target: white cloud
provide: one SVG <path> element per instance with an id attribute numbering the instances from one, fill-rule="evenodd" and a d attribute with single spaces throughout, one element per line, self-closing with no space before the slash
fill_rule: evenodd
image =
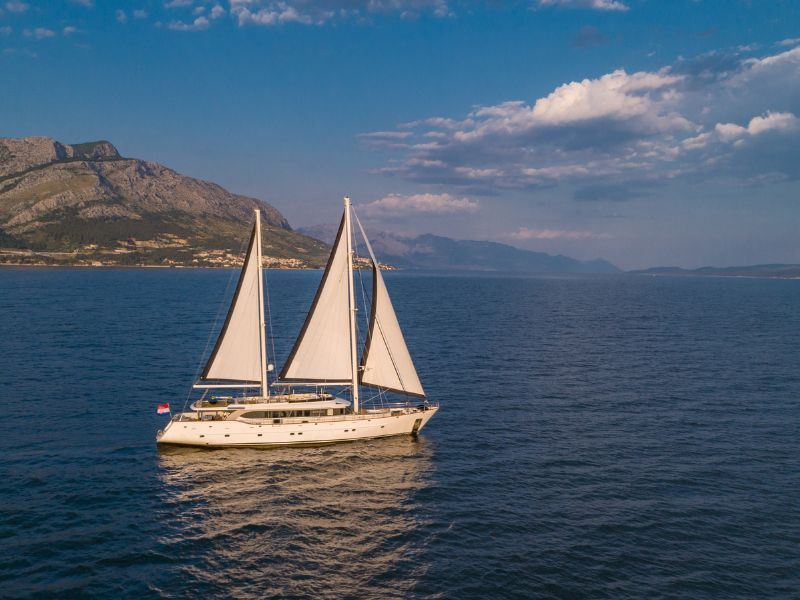
<path id="1" fill-rule="evenodd" d="M 178 21 L 173 21 L 169 23 L 167 27 L 172 30 L 181 31 L 197 31 L 205 29 L 209 26 L 209 21 L 205 16 L 200 16 L 190 23 L 186 23 Z"/>
<path id="2" fill-rule="evenodd" d="M 30 5 L 27 3 L 20 0 L 10 0 L 5 3 L 5 8 L 10 12 L 17 13 L 21 13 L 27 11 Z"/>
<path id="3" fill-rule="evenodd" d="M 539 0 L 538 5 L 541 7 L 555 6 L 569 8 L 581 8 L 605 11 L 626 11 L 630 9 L 626 4 L 618 0 Z"/>
<path id="4" fill-rule="evenodd" d="M 456 197 L 446 193 L 440 194 L 427 194 L 408 195 L 392 194 L 364 205 L 361 209 L 368 215 L 392 215 L 399 216 L 419 214 L 430 215 L 440 215 L 476 212 L 479 208 L 479 202 L 465 197 Z"/>
<path id="5" fill-rule="evenodd" d="M 672 179 L 691 174 L 727 173 L 738 177 L 751 177 L 760 170 L 800 177 L 800 129 L 796 115 L 800 115 L 800 89 L 794 82 L 800 81 L 800 47 L 773 54 L 747 59 L 737 50 L 733 54 L 711 53 L 656 70 L 629 73 L 621 68 L 596 78 L 567 82 L 533 101 L 513 100 L 476 108 L 463 117 L 436 116 L 399 124 L 400 133 L 413 134 L 390 140 L 383 131 L 361 137 L 398 154 L 377 172 L 428 185 L 448 186 L 470 195 L 495 194 L 505 189 L 556 185 L 562 182 L 596 185 L 611 181 Z M 767 130 L 785 134 L 768 148 L 756 147 Z"/>
<path id="6" fill-rule="evenodd" d="M 441 18 L 451 16 L 452 12 L 445 0 L 369 0 L 365 2 L 354 2 L 347 0 L 312 1 L 308 0 L 230 0 L 230 13 L 236 17 L 240 26 L 251 25 L 274 26 L 290 23 L 309 25 L 320 25 L 336 20 L 357 20 L 366 18 L 372 15 L 381 14 L 398 16 L 402 18 L 415 18 L 423 14 L 429 14 Z"/>
<path id="7" fill-rule="evenodd" d="M 71 0 L 74 2 L 78 4 L 80 4 L 87 8 L 93 8 L 94 4 L 93 0 Z"/>
<path id="8" fill-rule="evenodd" d="M 757 116 L 752 118 L 746 127 L 741 126 L 733 123 L 718 123 L 715 127 L 715 131 L 721 140 L 725 142 L 731 142 L 746 136 L 755 136 L 769 131 L 788 132 L 796 131 L 800 130 L 800 120 L 794 114 L 786 112 L 767 112 L 765 116 Z"/>
<path id="9" fill-rule="evenodd" d="M 72 34 L 80 32 L 78 28 L 73 26 L 65 26 L 62 31 L 63 35 L 68 36 Z"/>
<path id="10" fill-rule="evenodd" d="M 309 25 L 314 23 L 314 19 L 308 14 L 299 12 L 295 7 L 286 5 L 285 3 L 280 2 L 273 4 L 267 8 L 262 8 L 254 12 L 242 6 L 231 6 L 231 14 L 237 16 L 239 25 L 242 26 L 249 24 L 262 25 L 266 26 L 283 24 L 292 22 Z"/>
<path id="11" fill-rule="evenodd" d="M 618 70 L 597 79 L 586 79 L 561 85 L 549 95 L 539 99 L 531 106 L 519 101 L 512 101 L 493 106 L 480 108 L 469 115 L 478 123 L 475 127 L 457 131 L 454 136 L 455 140 L 464 142 L 473 141 L 494 134 L 505 136 L 523 134 L 539 128 L 571 124 L 598 119 L 604 119 L 631 123 L 635 121 L 635 128 L 652 132 L 688 129 L 691 125 L 687 119 L 667 109 L 676 96 L 659 93 L 660 89 L 676 84 L 683 77 L 661 73 L 638 72 L 629 75 L 623 70 Z"/>
<path id="12" fill-rule="evenodd" d="M 189 7 L 193 4 L 193 0 L 170 0 L 164 4 L 164 7 L 168 9 L 181 8 Z"/>
<path id="13" fill-rule="evenodd" d="M 210 14 L 211 19 L 216 19 L 222 17 L 225 13 L 225 9 L 221 5 L 217 4 L 212 7 Z"/>
<path id="14" fill-rule="evenodd" d="M 745 64 L 749 66 L 754 70 L 758 70 L 784 63 L 796 63 L 800 62 L 800 47 L 797 47 L 790 50 L 774 55 L 765 57 L 760 59 L 756 58 L 746 59 Z"/>
<path id="15" fill-rule="evenodd" d="M 0 35 L 10 35 L 13 31 L 12 27 L 8 26 L 3 26 L 1 27 L 0 28 Z"/>
<path id="16" fill-rule="evenodd" d="M 56 36 L 56 32 L 50 29 L 42 27 L 38 27 L 33 29 L 25 29 L 22 34 L 27 37 L 33 37 L 38 40 L 55 37 Z"/>
<path id="17" fill-rule="evenodd" d="M 403 132 L 397 131 L 377 131 L 358 135 L 364 139 L 396 140 L 404 139 L 413 135 L 412 132 L 404 131 Z"/>
<path id="18" fill-rule="evenodd" d="M 127 15 L 125 11 L 121 9 L 118 9 L 115 14 L 116 19 L 118 22 L 123 24 L 127 22 Z"/>
<path id="19" fill-rule="evenodd" d="M 800 38 L 789 38 L 779 41 L 777 45 L 786 46 L 794 46 L 800 44 Z"/>
<path id="20" fill-rule="evenodd" d="M 133 11 L 133 17 L 137 19 L 143 19 L 148 17 L 148 13 L 146 10 L 142 9 L 138 9 Z"/>
<path id="21" fill-rule="evenodd" d="M 553 240 L 557 239 L 568 240 L 603 239 L 610 239 L 614 237 L 609 234 L 586 231 L 545 229 L 532 229 L 525 227 L 520 227 L 515 231 L 510 233 L 505 236 L 506 238 L 517 241 L 540 240 Z"/>

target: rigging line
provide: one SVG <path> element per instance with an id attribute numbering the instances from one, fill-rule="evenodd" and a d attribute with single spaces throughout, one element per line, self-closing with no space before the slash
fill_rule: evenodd
<path id="1" fill-rule="evenodd" d="M 362 299 L 364 310 L 364 330 L 365 332 L 361 339 L 362 347 L 366 344 L 366 340 L 370 334 L 369 329 L 369 322 L 370 318 L 367 309 L 367 294 L 363 279 L 363 269 L 359 269 L 359 281 L 361 289 Z M 378 394 L 364 401 L 364 403 L 373 401 L 377 396 L 381 402 L 383 406 L 385 402 L 385 392 L 380 388 L 378 388 Z M 364 233 L 359 224 L 359 229 L 361 229 L 361 235 L 367 245 L 368 243 Z M 371 302 L 375 302 L 375 298 L 371 298 Z M 373 272 L 373 277 L 375 276 Z"/>
<path id="2" fill-rule="evenodd" d="M 264 279 L 265 277 L 264 296 L 266 300 L 267 323 L 268 325 L 269 335 L 273 361 L 276 361 L 275 345 L 273 328 L 271 316 L 271 310 L 269 296 L 268 276 L 267 275 L 266 269 L 263 269 Z M 267 378 L 267 382 L 269 378 L 269 371 L 268 369 Z"/>
<path id="3" fill-rule="evenodd" d="M 385 346 L 390 357 L 391 362 L 400 383 L 405 392 L 406 387 L 401 376 L 392 352 L 384 334 L 377 315 L 377 311 L 375 311 L 375 321 L 377 325 Z M 362 226 L 354 209 L 351 207 L 352 212 L 364 240 L 374 266 L 373 277 L 377 278 L 379 275 L 379 266 L 376 258 Z M 373 298 L 373 303 L 377 302 L 377 298 Z"/>
<path id="4" fill-rule="evenodd" d="M 360 342 L 365 343 L 366 341 L 366 336 L 368 335 L 369 323 L 369 318 L 367 308 L 367 298 L 366 289 L 364 284 L 363 279 L 362 269 L 359 269 L 359 282 L 361 289 L 362 300 L 362 304 L 364 309 L 364 323 L 365 321 L 364 332 L 365 332 L 361 337 Z"/>
<path id="5" fill-rule="evenodd" d="M 229 294 L 234 277 L 239 269 L 233 268 L 230 272 L 226 286 L 222 296 L 222 300 L 218 303 L 218 309 L 212 327 L 209 332 L 204 349 L 201 355 L 201 360 L 198 364 L 184 402 L 182 411 L 185 411 L 191 397 L 191 395 L 194 390 L 193 385 L 197 380 L 205 362 L 203 358 L 208 356 L 208 352 L 213 335 L 216 330 L 223 310 L 225 306 L 224 300 Z M 249 238 L 246 238 L 240 243 L 239 254 L 243 251 L 247 243 L 249 243 Z"/>

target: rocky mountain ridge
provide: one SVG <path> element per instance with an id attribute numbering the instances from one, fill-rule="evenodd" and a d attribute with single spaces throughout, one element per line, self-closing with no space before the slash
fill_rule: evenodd
<path id="1" fill-rule="evenodd" d="M 430 234 L 414 236 L 405 236 L 384 232 L 369 233 L 371 245 L 379 259 L 403 269 L 522 272 L 531 273 L 616 273 L 620 270 L 606 260 L 580 261 L 566 256 L 526 250 L 495 242 L 471 240 L 458 240 Z M 336 232 L 336 225 L 319 225 L 312 227 L 300 227 L 299 231 L 331 244 Z M 367 250 L 359 245 L 359 253 L 364 255 Z"/>
<path id="2" fill-rule="evenodd" d="M 0 263 L 28 264 L 229 266 L 240 263 L 255 208 L 262 209 L 265 264 L 275 267 L 318 267 L 325 263 L 328 249 L 324 243 L 294 231 L 280 212 L 269 204 L 260 200 L 230 193 L 219 185 L 180 174 L 158 163 L 123 157 L 110 142 L 102 141 L 70 145 L 45 137 L 0 138 Z"/>

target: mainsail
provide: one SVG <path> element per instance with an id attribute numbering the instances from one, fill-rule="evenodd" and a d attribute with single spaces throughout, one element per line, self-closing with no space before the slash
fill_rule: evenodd
<path id="1" fill-rule="evenodd" d="M 363 385 L 413 396 L 426 397 L 408 350 L 377 261 L 361 224 L 356 215 L 356 220 L 371 258 L 373 266 L 372 307 L 367 339 L 362 357 L 359 382 Z"/>
<path id="2" fill-rule="evenodd" d="M 351 383 L 353 367 L 351 362 L 350 339 L 350 310 L 349 289 L 351 277 L 348 261 L 348 241 L 345 224 L 347 218 L 343 217 L 323 277 L 304 325 L 291 353 L 279 376 L 282 381 L 292 382 Z"/>
<path id="3" fill-rule="evenodd" d="M 263 333 L 260 300 L 260 236 L 260 219 L 257 218 L 250 240 L 246 256 L 234 297 L 218 340 L 201 376 L 201 380 L 222 380 L 246 382 L 262 382 L 262 338 Z"/>

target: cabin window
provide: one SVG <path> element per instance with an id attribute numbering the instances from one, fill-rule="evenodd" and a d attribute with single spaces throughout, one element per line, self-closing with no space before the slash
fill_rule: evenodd
<path id="1" fill-rule="evenodd" d="M 267 413 L 263 411 L 254 411 L 252 412 L 247 412 L 242 415 L 243 418 L 252 419 L 262 419 L 267 418 Z"/>

